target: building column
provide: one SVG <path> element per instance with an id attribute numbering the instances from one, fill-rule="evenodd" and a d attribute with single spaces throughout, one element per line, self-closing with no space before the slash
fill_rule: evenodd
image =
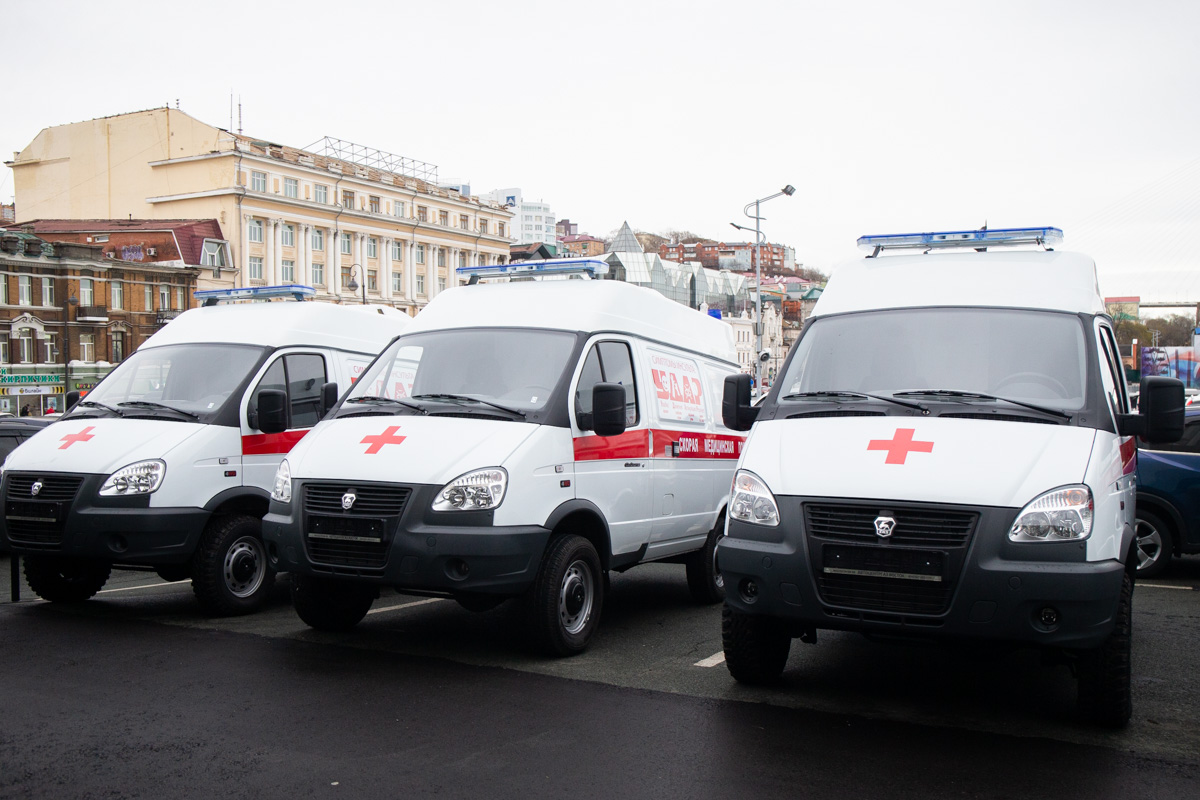
<path id="1" fill-rule="evenodd" d="M 337 240 L 337 231 L 333 228 L 327 228 L 325 240 L 325 284 L 322 291 L 329 294 L 333 294 L 334 279 L 338 249 Z"/>
<path id="2" fill-rule="evenodd" d="M 238 274 L 234 285 L 239 288 L 250 286 L 249 275 L 249 225 L 252 218 L 250 214 L 244 214 L 242 223 L 241 248 Z"/>
<path id="3" fill-rule="evenodd" d="M 391 272 L 392 268 L 391 251 L 392 239 L 388 237 L 381 237 L 380 242 L 381 249 L 380 258 L 380 278 L 382 281 L 380 288 L 381 298 L 386 302 L 390 303 L 392 298 L 391 281 Z"/>
<path id="4" fill-rule="evenodd" d="M 409 303 L 416 309 L 416 243 L 414 238 L 408 244 L 407 248 L 408 254 L 405 278 L 406 295 Z"/>
<path id="5" fill-rule="evenodd" d="M 269 274 L 268 285 L 278 285 L 282 282 L 281 278 L 282 256 L 282 235 L 283 219 L 272 219 L 272 231 L 273 253 L 269 270 Z"/>
<path id="6" fill-rule="evenodd" d="M 299 248 L 299 263 L 297 267 L 297 282 L 301 285 L 311 285 L 312 241 L 312 225 L 304 224 L 300 226 L 303 238 Z"/>

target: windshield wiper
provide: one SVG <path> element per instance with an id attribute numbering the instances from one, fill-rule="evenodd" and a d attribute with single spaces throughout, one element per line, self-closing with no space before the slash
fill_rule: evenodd
<path id="1" fill-rule="evenodd" d="M 358 396 L 350 398 L 345 402 L 350 403 L 396 404 L 424 414 L 428 413 L 425 409 L 417 404 L 398 399 L 390 398 L 379 396 Z"/>
<path id="2" fill-rule="evenodd" d="M 140 401 L 126 401 L 116 404 L 120 407 L 129 406 L 145 408 L 163 409 L 172 412 L 189 417 L 196 420 L 200 419 L 199 415 L 194 413 L 156 402 L 138 400 Z"/>
<path id="3" fill-rule="evenodd" d="M 916 390 L 896 393 L 901 396 L 937 396 L 969 399 L 1000 401 L 1066 419 L 1071 419 L 1072 415 L 1057 409 L 985 393 L 969 392 L 958 390 L 933 389 L 929 390 Z"/>
<path id="4" fill-rule="evenodd" d="M 784 396 L 785 400 L 813 398 L 867 398 L 892 403 L 924 412 L 928 412 L 927 406 L 916 402 L 900 400 L 893 397 L 853 391 L 814 391 L 795 393 Z"/>
<path id="5" fill-rule="evenodd" d="M 76 403 L 75 408 L 86 406 L 98 408 L 111 413 L 119 417 L 123 415 L 119 410 L 98 402 L 89 400 L 81 400 Z"/>
<path id="6" fill-rule="evenodd" d="M 509 407 L 486 400 L 471 396 L 442 393 L 437 393 L 433 394 L 428 394 L 414 395 L 413 399 L 421 400 L 424 399 L 439 400 L 466 401 L 478 403 L 518 416 L 522 418 L 526 418 L 526 414 L 520 410 Z"/>

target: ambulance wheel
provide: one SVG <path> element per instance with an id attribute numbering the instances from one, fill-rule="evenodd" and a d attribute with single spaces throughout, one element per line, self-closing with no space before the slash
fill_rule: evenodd
<path id="1" fill-rule="evenodd" d="M 725 524 L 724 514 L 721 514 L 707 538 L 703 547 L 688 556 L 686 563 L 687 580 L 690 593 L 695 601 L 704 604 L 714 604 L 725 600 L 725 587 L 717 562 L 717 542 L 724 532 Z"/>
<path id="2" fill-rule="evenodd" d="M 275 579 L 275 571 L 269 565 L 261 536 L 261 521 L 251 516 L 237 515 L 212 518 L 204 532 L 192 561 L 193 592 L 207 615 L 214 616 L 230 616 L 250 613 L 259 609 L 267 602 Z"/>
<path id="3" fill-rule="evenodd" d="M 576 534 L 555 536 L 548 544 L 536 578 L 526 598 L 527 626 L 537 646 L 551 655 L 560 656 L 577 655 L 585 650 L 598 624 L 603 603 L 604 581 L 599 557 L 592 543 Z"/>
<path id="4" fill-rule="evenodd" d="M 352 629 L 365 617 L 374 601 L 377 591 L 373 585 L 327 579 L 295 574 L 292 592 L 293 605 L 299 617 L 309 626 L 317 630 L 332 632 L 343 632 Z"/>
<path id="5" fill-rule="evenodd" d="M 734 679 L 741 683 L 752 685 L 760 685 L 774 682 L 779 679 L 787 663 L 791 640 L 791 636 L 772 618 L 740 612 L 726 605 L 722 613 L 722 640 L 727 668 Z"/>
<path id="6" fill-rule="evenodd" d="M 1076 667 L 1078 686 L 1078 704 L 1081 715 L 1088 721 L 1107 727 L 1122 728 L 1129 722 L 1132 710 L 1131 674 L 1132 608 L 1133 581 L 1129 573 L 1124 573 L 1114 628 L 1103 644 L 1094 650 L 1079 652 Z"/>
<path id="7" fill-rule="evenodd" d="M 1156 514 L 1139 510 L 1136 515 L 1135 526 L 1135 547 L 1132 553 L 1136 559 L 1136 574 L 1138 578 L 1150 578 L 1158 576 L 1165 571 L 1172 557 L 1173 543 L 1171 528 Z"/>
<path id="8" fill-rule="evenodd" d="M 106 583 L 112 568 L 108 563 L 90 560 L 27 555 L 24 559 L 24 576 L 31 589 L 40 597 L 50 602 L 63 603 L 79 603 L 87 600 L 96 594 Z"/>
<path id="9" fill-rule="evenodd" d="M 461 593 L 454 595 L 454 600 L 463 608 L 469 611 L 479 613 L 490 611 L 503 603 L 508 598 L 504 596 L 479 593 Z"/>

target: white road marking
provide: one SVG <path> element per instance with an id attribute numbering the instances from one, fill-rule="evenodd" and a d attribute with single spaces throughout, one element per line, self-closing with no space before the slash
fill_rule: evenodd
<path id="1" fill-rule="evenodd" d="M 429 598 L 422 600 L 416 601 L 373 609 L 367 612 L 368 614 L 375 614 L 433 603 L 444 601 L 444 598 Z"/>
<path id="2" fill-rule="evenodd" d="M 1168 589 L 1193 591 L 1195 587 L 1189 586 L 1165 585 L 1161 584 L 1145 583 L 1139 582 L 1135 584 L 1138 587 L 1149 588 Z"/>
<path id="3" fill-rule="evenodd" d="M 98 594 L 129 591 L 168 586 L 190 583 L 190 578 L 185 580 L 170 582 L 157 582 L 153 584 L 141 585 L 101 590 Z"/>
<path id="4" fill-rule="evenodd" d="M 725 655 L 723 651 L 695 663 L 693 666 L 707 668 L 715 667 L 725 662 Z"/>

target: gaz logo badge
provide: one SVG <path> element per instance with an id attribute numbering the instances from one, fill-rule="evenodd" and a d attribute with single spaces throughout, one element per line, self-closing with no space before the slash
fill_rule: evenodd
<path id="1" fill-rule="evenodd" d="M 343 494 L 341 498 L 341 505 L 344 510 L 350 510 L 354 504 L 357 498 L 356 494 L 352 489 Z"/>
<path id="2" fill-rule="evenodd" d="M 878 537 L 883 538 L 887 538 L 891 536 L 895 527 L 896 523 L 895 519 L 890 516 L 878 516 L 874 521 L 875 532 Z"/>
<path id="3" fill-rule="evenodd" d="M 38 479 L 31 485 L 30 492 L 31 496 L 37 496 L 43 488 L 44 484 L 42 480 Z"/>

